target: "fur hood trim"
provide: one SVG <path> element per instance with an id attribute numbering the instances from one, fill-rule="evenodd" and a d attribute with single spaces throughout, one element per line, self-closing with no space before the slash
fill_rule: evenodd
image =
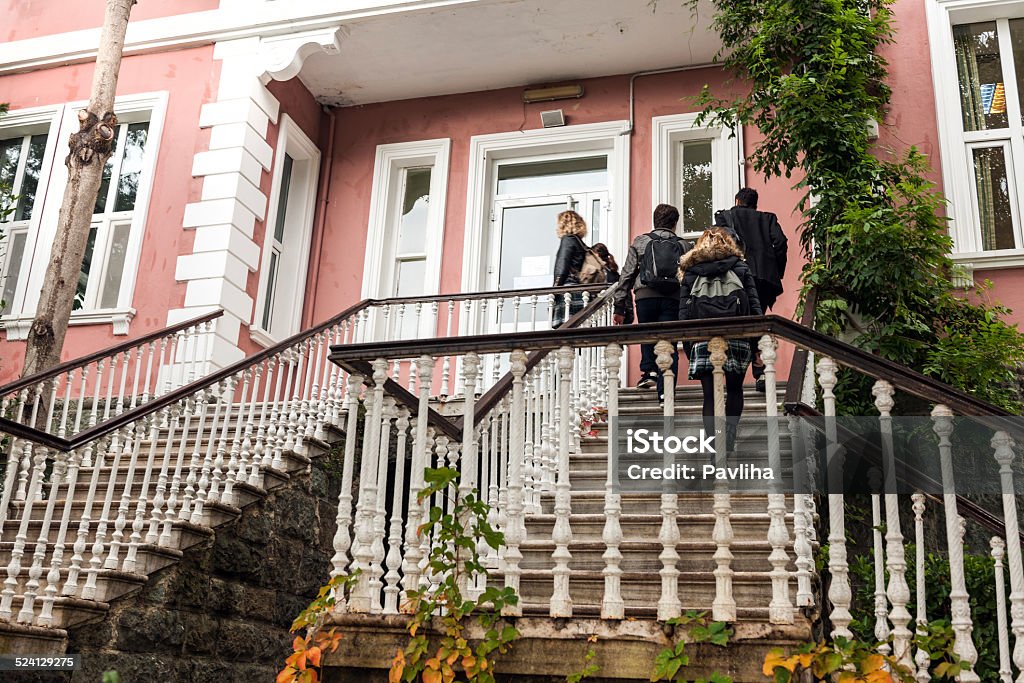
<path id="1" fill-rule="evenodd" d="M 679 276 L 681 280 L 685 271 L 689 268 L 701 263 L 705 263 L 723 260 L 730 257 L 735 257 L 741 260 L 745 257 L 739 248 L 719 242 L 717 243 L 706 242 L 697 246 L 682 256 L 679 265 Z"/>

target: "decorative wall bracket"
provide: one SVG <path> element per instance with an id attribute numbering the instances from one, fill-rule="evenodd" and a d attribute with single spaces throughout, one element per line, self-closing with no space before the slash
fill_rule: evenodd
<path id="1" fill-rule="evenodd" d="M 347 29 L 342 25 L 331 27 L 281 35 L 263 37 L 260 41 L 260 53 L 264 70 L 260 78 L 265 86 L 271 80 L 285 81 L 295 77 L 301 70 L 303 64 L 308 57 L 321 52 L 330 55 L 339 53 L 341 40 L 348 35 Z"/>

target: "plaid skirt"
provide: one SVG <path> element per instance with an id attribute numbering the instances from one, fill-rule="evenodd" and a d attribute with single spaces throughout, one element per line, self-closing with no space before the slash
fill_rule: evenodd
<path id="1" fill-rule="evenodd" d="M 745 374 L 753 358 L 753 352 L 750 341 L 738 339 L 728 339 L 727 358 L 723 368 L 726 373 Z M 695 379 L 713 372 L 713 368 L 710 358 L 710 352 L 708 348 L 708 342 L 698 342 L 693 344 L 689 354 L 689 370 L 688 375 L 689 379 Z"/>

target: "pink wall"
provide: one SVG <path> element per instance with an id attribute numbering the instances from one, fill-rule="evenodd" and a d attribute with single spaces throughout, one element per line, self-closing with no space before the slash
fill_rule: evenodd
<path id="1" fill-rule="evenodd" d="M 185 203 L 199 199 L 199 184 L 190 176 L 194 152 L 207 148 L 208 134 L 197 127 L 201 104 L 213 100 L 220 67 L 212 60 L 212 47 L 203 47 L 167 54 L 139 55 L 125 58 L 118 83 L 118 95 L 159 91 L 169 91 L 168 106 L 150 203 L 133 304 L 138 313 L 131 324 L 129 336 L 136 337 L 165 326 L 169 309 L 181 307 L 186 287 L 174 279 L 177 256 L 192 251 L 193 233 L 181 228 Z M 2 77 L 0 81 L 0 94 L 14 109 L 87 99 L 93 71 L 92 63 Z M 62 357 L 69 359 L 124 341 L 127 337 L 114 337 L 109 324 L 93 326 L 74 326 L 69 329 Z M 20 369 L 25 345 L 23 341 L 8 342 L 3 339 L 0 343 L 0 384 L 15 377 Z M 59 202 L 61 197 L 50 195 L 46 202 Z M 58 163 L 66 148 L 59 143 Z"/>
<path id="2" fill-rule="evenodd" d="M 0 16 L 4 17 L 4 27 L 0 32 L 0 41 L 12 41 L 84 29 L 96 28 L 102 25 L 105 4 L 103 0 L 79 0 L 75 2 L 60 0 L 0 0 Z M 146 0 L 135 5 L 130 13 L 131 21 L 136 21 L 218 8 L 219 0 Z"/>

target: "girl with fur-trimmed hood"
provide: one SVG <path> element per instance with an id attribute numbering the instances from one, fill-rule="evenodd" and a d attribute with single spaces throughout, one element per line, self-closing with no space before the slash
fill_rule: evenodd
<path id="1" fill-rule="evenodd" d="M 681 284 L 679 320 L 689 320 L 710 317 L 702 312 L 712 309 L 723 311 L 723 315 L 763 315 L 754 279 L 741 251 L 732 237 L 723 228 L 708 228 L 697 241 L 695 247 L 680 259 L 679 277 Z M 726 385 L 726 415 L 732 418 L 728 424 L 728 447 L 731 452 L 735 438 L 736 423 L 743 409 L 743 382 L 745 374 L 754 357 L 753 341 L 730 338 L 728 342 L 727 359 L 724 366 Z M 703 416 L 714 416 L 713 369 L 707 342 L 693 343 L 689 353 L 689 379 L 700 379 L 703 392 Z M 703 276 L 705 282 L 712 280 L 730 281 L 743 288 L 732 293 L 733 300 L 725 303 L 698 300 L 706 291 L 695 292 L 694 287 Z M 719 290 L 729 291 L 729 284 Z M 736 277 L 728 278 L 729 271 Z"/>

